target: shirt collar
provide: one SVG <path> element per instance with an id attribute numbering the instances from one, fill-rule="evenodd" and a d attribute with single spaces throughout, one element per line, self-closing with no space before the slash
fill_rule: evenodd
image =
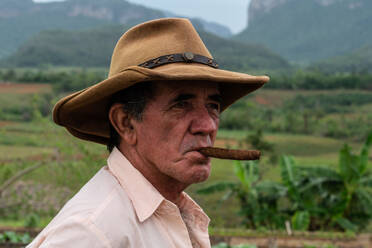
<path id="1" fill-rule="evenodd" d="M 126 192 L 132 203 L 138 218 L 142 222 L 148 218 L 161 206 L 163 202 L 168 205 L 175 205 L 169 201 L 166 200 L 158 191 L 127 159 L 115 146 L 107 160 L 109 169 L 113 175 L 117 178 L 120 184 Z M 198 223 L 202 229 L 207 229 L 210 220 L 197 203 L 193 201 L 187 193 L 183 192 L 181 196 L 182 199 L 179 207 L 180 211 L 195 216 L 197 219 L 197 225 Z"/>
<path id="2" fill-rule="evenodd" d="M 115 147 L 111 153 L 107 160 L 109 169 L 118 180 L 120 184 L 124 189 L 128 195 L 132 203 L 138 218 L 142 222 L 151 216 L 165 199 L 149 181 L 133 166 L 119 150 Z"/>
<path id="3" fill-rule="evenodd" d="M 196 225 L 201 229 L 207 232 L 210 221 L 209 217 L 205 214 L 201 207 L 186 193 L 184 191 L 181 195 L 182 199 L 180 203 L 179 208 L 181 212 L 188 216 L 193 216 L 194 225 Z"/>

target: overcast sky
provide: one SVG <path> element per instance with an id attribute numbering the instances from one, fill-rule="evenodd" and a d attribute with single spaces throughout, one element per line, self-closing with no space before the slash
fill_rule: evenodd
<path id="1" fill-rule="evenodd" d="M 236 33 L 244 29 L 246 25 L 248 4 L 252 0 L 188 0 L 184 1 L 180 0 L 127 0 L 130 2 L 144 5 L 150 7 L 169 11 L 179 15 L 191 17 L 200 17 L 208 21 L 213 21 L 228 26 L 232 32 Z M 33 0 L 36 2 L 47 2 L 54 1 L 56 0 Z"/>

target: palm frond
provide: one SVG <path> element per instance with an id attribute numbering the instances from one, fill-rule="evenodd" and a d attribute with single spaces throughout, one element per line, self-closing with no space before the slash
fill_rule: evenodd
<path id="1" fill-rule="evenodd" d="M 366 212 L 372 217 L 372 193 L 367 191 L 368 190 L 361 189 L 359 189 L 355 192 L 358 199 L 359 205 L 360 203 L 364 210 Z"/>
<path id="2" fill-rule="evenodd" d="M 367 168 L 369 151 L 372 145 L 372 129 L 371 131 L 367 137 L 367 138 L 361 150 L 359 164 L 359 169 L 361 173 L 361 174 L 365 174 L 364 173 Z"/>
<path id="3" fill-rule="evenodd" d="M 369 177 L 363 177 L 360 182 L 362 186 L 367 187 L 372 187 L 372 175 L 367 176 Z"/>

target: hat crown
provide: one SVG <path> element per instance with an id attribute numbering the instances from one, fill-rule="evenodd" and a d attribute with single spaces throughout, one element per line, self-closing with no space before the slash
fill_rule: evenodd
<path id="1" fill-rule="evenodd" d="M 116 45 L 112 56 L 110 68 L 109 77 L 113 76 L 121 72 L 131 66 L 136 66 L 149 60 L 162 56 L 172 54 L 189 52 L 202 55 L 211 58 L 211 55 L 198 34 L 189 20 L 181 18 L 165 18 L 143 23 L 132 28 L 122 35 Z"/>

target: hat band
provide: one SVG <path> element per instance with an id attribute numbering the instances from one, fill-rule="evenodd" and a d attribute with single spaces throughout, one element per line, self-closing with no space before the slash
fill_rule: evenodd
<path id="1" fill-rule="evenodd" d="M 210 66 L 214 68 L 218 68 L 218 64 L 217 63 L 214 59 L 206 57 L 202 55 L 196 54 L 194 54 L 190 52 L 184 52 L 186 53 L 171 54 L 158 57 L 159 58 L 152 59 L 143 63 L 139 64 L 139 66 L 151 69 L 165 64 L 181 62 L 188 63 L 197 63 L 204 64 Z"/>

